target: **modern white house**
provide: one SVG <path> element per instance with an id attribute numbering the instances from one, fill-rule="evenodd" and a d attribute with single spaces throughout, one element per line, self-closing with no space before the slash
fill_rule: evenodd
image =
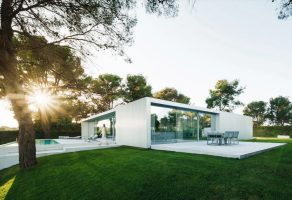
<path id="1" fill-rule="evenodd" d="M 115 108 L 107 111 L 87 118 L 82 121 L 82 137 L 87 138 L 91 137 L 99 133 L 102 126 L 105 125 L 107 130 L 107 138 L 113 140 L 116 144 L 123 145 L 146 148 L 150 148 L 152 144 L 177 143 L 187 141 L 198 141 L 204 138 L 206 131 L 217 131 L 221 132 L 230 131 L 239 131 L 239 139 L 251 139 L 253 135 L 253 122 L 251 117 L 241 115 L 232 113 L 218 111 L 211 109 L 203 108 L 185 104 L 162 100 L 153 98 L 146 97 L 127 104 L 118 106 Z"/>

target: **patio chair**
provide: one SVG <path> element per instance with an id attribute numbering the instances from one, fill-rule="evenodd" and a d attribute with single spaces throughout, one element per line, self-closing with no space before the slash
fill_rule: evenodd
<path id="1" fill-rule="evenodd" d="M 219 145 L 225 144 L 225 142 L 224 133 L 220 132 L 216 132 L 215 135 L 216 140 L 216 144 Z"/>
<path id="2" fill-rule="evenodd" d="M 88 137 L 88 141 L 87 139 L 88 142 L 97 140 L 98 136 L 99 135 L 90 135 L 92 136 Z"/>
<path id="3" fill-rule="evenodd" d="M 68 139 L 70 137 L 68 136 L 59 136 L 58 139 Z"/>
<path id="4" fill-rule="evenodd" d="M 68 139 L 81 139 L 83 137 L 79 136 L 74 136 L 76 137 L 68 137 Z"/>
<path id="5" fill-rule="evenodd" d="M 209 145 L 209 142 L 210 140 L 212 145 L 214 141 L 215 140 L 217 139 L 215 137 L 217 136 L 213 133 L 215 132 L 207 132 L 207 145 Z"/>
<path id="6" fill-rule="evenodd" d="M 232 138 L 234 145 L 235 143 L 239 144 L 239 138 L 238 140 L 239 136 L 239 131 L 234 131 L 233 134 Z"/>
<path id="7" fill-rule="evenodd" d="M 224 136 L 224 143 L 227 144 L 231 144 L 231 142 L 234 132 L 230 131 L 225 131 Z"/>

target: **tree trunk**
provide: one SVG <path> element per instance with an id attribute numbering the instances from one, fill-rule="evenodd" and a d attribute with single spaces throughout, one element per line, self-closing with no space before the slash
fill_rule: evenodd
<path id="1" fill-rule="evenodd" d="M 33 166 L 37 164 L 36 156 L 35 137 L 35 132 L 33 128 L 33 122 L 32 124 L 31 114 L 27 111 L 26 113 L 22 113 L 19 117 L 23 119 L 22 120 L 18 120 L 19 124 L 19 134 L 18 138 L 19 150 L 19 160 L 20 168 L 24 169 Z M 22 110 L 28 110 L 28 108 L 28 106 L 26 102 L 22 106 Z M 15 106 L 19 106 L 17 102 Z"/>
<path id="2" fill-rule="evenodd" d="M 35 134 L 32 121 L 31 114 L 28 108 L 27 100 L 25 97 L 25 93 L 23 90 L 17 70 L 15 50 L 12 40 L 13 39 L 12 22 L 13 5 L 14 1 L 10 0 L 3 0 L 1 4 L 1 10 L 0 45 L 0 73 L 4 78 L 3 82 L 4 82 L 5 91 L 8 97 L 11 102 L 14 113 L 17 120 L 19 124 L 19 134 L 18 138 L 19 148 L 19 163 L 21 168 L 28 168 L 37 164 L 36 157 Z"/>
<path id="3" fill-rule="evenodd" d="M 18 137 L 19 153 L 19 160 L 20 168 L 24 169 L 36 165 L 37 161 L 36 160 L 35 133 L 33 127 L 32 117 L 30 111 L 28 107 L 27 99 L 25 98 L 25 94 L 21 86 L 18 82 L 18 79 L 7 78 L 13 75 L 9 73 L 4 73 L 5 84 L 5 88 L 12 106 L 15 116 L 19 124 L 19 133 Z"/>

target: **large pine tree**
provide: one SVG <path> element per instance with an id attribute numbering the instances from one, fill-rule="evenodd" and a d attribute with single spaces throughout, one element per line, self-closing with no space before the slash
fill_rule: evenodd
<path id="1" fill-rule="evenodd" d="M 19 160 L 21 168 L 28 168 L 36 164 L 35 134 L 31 114 L 29 110 L 26 96 L 17 67 L 17 49 L 13 39 L 21 35 L 21 36 L 29 38 L 35 35 L 44 37 L 51 43 L 65 43 L 74 49 L 84 53 L 86 43 L 93 47 L 101 49 L 111 49 L 116 50 L 122 53 L 124 45 L 132 42 L 132 27 L 136 24 L 136 20 L 128 10 L 135 8 L 136 0 L 0 0 L 1 7 L 0 10 L 1 14 L 0 41 L 0 78 L 3 79 L 3 84 L 5 92 L 12 105 L 15 116 L 19 124 Z M 174 15 L 177 10 L 176 0 L 145 0 L 143 5 L 145 5 L 148 12 L 154 12 L 160 14 L 164 14 Z M 21 48 L 42 48 L 42 46 L 27 46 Z"/>

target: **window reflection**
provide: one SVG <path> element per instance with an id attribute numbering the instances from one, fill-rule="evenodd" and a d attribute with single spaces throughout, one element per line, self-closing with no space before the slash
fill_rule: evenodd
<path id="1" fill-rule="evenodd" d="M 94 123 L 94 135 L 96 135 L 100 138 L 102 136 L 101 129 L 103 125 L 104 124 L 106 128 L 106 137 L 111 139 L 115 140 L 115 117 L 111 117 L 106 119 L 100 120 L 96 120 Z"/>
<path id="2" fill-rule="evenodd" d="M 161 107 L 151 105 L 151 138 L 152 144 L 163 143 L 171 143 L 189 141 L 194 141 L 199 139 L 204 138 L 204 132 L 211 128 L 211 114 L 206 114 L 200 113 L 193 111 L 187 111 L 178 109 Z"/>

